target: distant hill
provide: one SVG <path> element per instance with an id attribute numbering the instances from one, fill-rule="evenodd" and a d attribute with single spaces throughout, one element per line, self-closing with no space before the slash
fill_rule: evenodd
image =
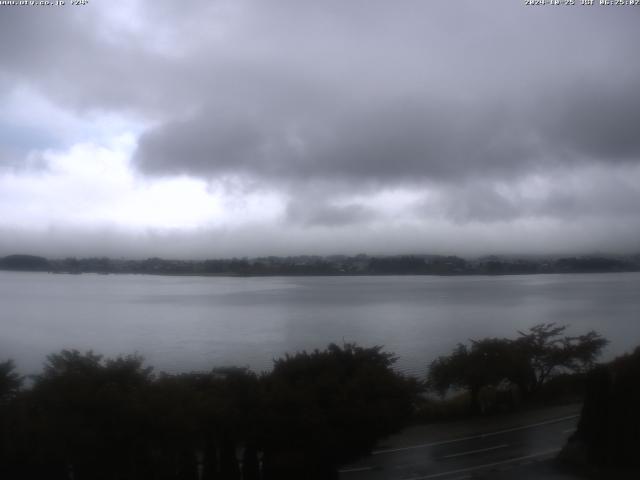
<path id="1" fill-rule="evenodd" d="M 22 254 L 13 254 L 0 259 L 0 268 L 7 270 L 22 271 L 48 271 L 50 268 L 50 263 L 46 258 L 38 256 Z"/>

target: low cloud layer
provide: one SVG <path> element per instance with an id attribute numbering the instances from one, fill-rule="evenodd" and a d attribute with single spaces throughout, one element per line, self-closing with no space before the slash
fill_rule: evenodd
<path id="1" fill-rule="evenodd" d="M 0 78 L 6 86 L 0 97 L 4 115 L 0 122 L 0 227 L 5 233 L 0 249 L 6 253 L 27 244 L 35 251 L 49 244 L 67 252 L 62 239 L 86 238 L 91 251 L 134 253 L 157 250 L 175 256 L 358 251 L 501 251 L 640 250 L 640 214 L 635 207 L 640 199 L 640 64 L 633 52 L 640 39 L 640 8 L 587 6 L 533 8 L 514 2 L 336 1 L 325 2 L 225 0 L 191 2 L 189 8 L 168 0 L 94 2 L 83 8 L 2 7 L 0 14 Z M 98 241 L 94 231 L 111 232 L 113 249 Z M 209 234 L 226 242 L 208 242 Z M 256 235 L 271 241 L 251 242 Z"/>

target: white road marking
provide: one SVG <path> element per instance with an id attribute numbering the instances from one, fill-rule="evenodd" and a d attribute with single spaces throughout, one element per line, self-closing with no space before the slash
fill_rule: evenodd
<path id="1" fill-rule="evenodd" d="M 372 452 L 372 455 L 377 455 L 397 452 L 449 444 L 468 440 L 479 439 L 502 434 L 551 424 L 558 423 L 579 417 L 579 415 L 577 414 L 527 425 L 476 435 L 443 441 L 420 444 L 404 447 L 377 450 Z"/>
<path id="2" fill-rule="evenodd" d="M 373 467 L 369 466 L 366 466 L 362 467 L 358 467 L 354 468 L 342 469 L 337 472 L 341 473 L 351 473 L 356 472 L 367 471 L 372 470 Z"/>
<path id="3" fill-rule="evenodd" d="M 572 429 L 567 429 L 562 432 L 564 434 L 572 433 L 576 431 L 576 428 L 570 428 Z"/>
<path id="4" fill-rule="evenodd" d="M 502 461 L 489 463 L 466 468 L 449 471 L 418 477 L 414 477 L 403 479 L 404 480 L 424 480 L 442 477 L 450 475 L 478 470 L 495 466 L 543 456 L 559 452 L 561 449 L 553 449 L 525 456 L 518 457 Z"/>
<path id="5" fill-rule="evenodd" d="M 441 458 L 452 458 L 479 453 L 508 447 L 510 445 L 506 444 L 501 444 L 503 445 L 500 445 L 479 449 L 463 452 L 444 456 Z"/>
<path id="6" fill-rule="evenodd" d="M 509 447 L 509 443 L 500 445 L 469 451 L 453 454 L 447 455 L 439 458 L 445 459 L 458 457 L 499 449 Z M 365 471 L 371 470 L 374 468 L 370 466 L 361 467 L 339 470 L 340 473 L 347 473 Z M 396 465 L 392 468 L 396 469 L 405 469 L 410 467 L 414 467 L 421 464 L 416 462 L 398 465 Z M 467 476 L 459 478 L 468 478 Z"/>

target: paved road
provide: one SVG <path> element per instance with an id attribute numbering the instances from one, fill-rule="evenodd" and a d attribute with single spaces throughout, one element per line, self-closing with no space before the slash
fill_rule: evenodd
<path id="1" fill-rule="evenodd" d="M 484 429 L 453 438 L 447 437 L 446 428 L 438 427 L 443 434 L 441 440 L 430 438 L 427 442 L 384 447 L 376 451 L 370 456 L 355 464 L 342 468 L 340 476 L 342 480 L 460 480 L 499 471 L 521 467 L 525 464 L 541 461 L 555 456 L 575 428 L 578 420 L 577 411 L 550 411 L 550 413 L 563 413 L 564 415 L 544 418 L 534 417 L 534 422 L 512 426 L 506 426 L 497 421 L 494 425 L 497 429 L 485 428 L 491 426 L 485 422 Z"/>

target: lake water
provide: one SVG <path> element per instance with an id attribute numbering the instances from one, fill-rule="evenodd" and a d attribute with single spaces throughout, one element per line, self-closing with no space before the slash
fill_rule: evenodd
<path id="1" fill-rule="evenodd" d="M 516 331 L 544 321 L 570 325 L 569 334 L 579 334 L 594 328 L 612 341 L 604 354 L 607 359 L 640 344 L 640 274 L 536 275 L 484 277 L 381 276 L 369 277 L 279 277 L 245 278 L 126 275 L 64 275 L 0 272 L 0 360 L 13 357 L 22 373 L 37 373 L 47 355 L 63 348 L 90 349 L 109 356 L 138 352 L 159 370 L 175 372 L 231 365 L 248 366 L 258 371 L 271 368 L 272 359 L 302 349 L 322 348 L 331 342 L 355 342 L 364 346 L 382 345 L 399 356 L 398 369 L 410 373 L 423 375 L 430 361 L 470 338 L 516 335 Z"/>

